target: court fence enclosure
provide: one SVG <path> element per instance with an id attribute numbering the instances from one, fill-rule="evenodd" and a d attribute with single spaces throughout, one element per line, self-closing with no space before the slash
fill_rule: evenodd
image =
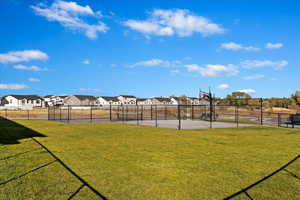
<path id="1" fill-rule="evenodd" d="M 266 109 L 260 106 L 237 106 L 215 105 L 211 106 L 207 105 L 108 105 L 106 106 L 72 106 L 50 107 L 48 109 L 48 120 L 62 121 L 65 122 L 84 122 L 107 121 L 112 121 L 132 124 L 161 127 L 182 129 L 189 128 L 240 127 L 238 126 L 253 125 L 287 126 L 287 124 L 290 120 L 290 113 L 281 113 L 267 112 Z"/>
<path id="2" fill-rule="evenodd" d="M 262 107 L 261 105 L 253 106 L 246 105 L 248 106 L 208 105 L 117 105 L 95 106 L 70 106 L 51 107 L 28 110 L 0 110 L 0 117 L 15 120 L 52 120 L 66 122 L 87 122 L 110 121 L 149 126 L 182 129 L 212 128 L 225 127 L 236 127 L 248 125 L 262 125 L 281 126 L 286 127 L 291 120 L 291 113 L 277 112 L 269 112 L 267 108 Z"/>

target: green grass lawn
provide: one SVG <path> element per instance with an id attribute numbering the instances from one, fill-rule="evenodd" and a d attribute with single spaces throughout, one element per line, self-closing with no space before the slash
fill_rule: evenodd
<path id="1" fill-rule="evenodd" d="M 221 199 L 251 184 L 272 172 L 299 154 L 300 150 L 300 130 L 264 127 L 251 127 L 223 129 L 199 130 L 176 130 L 111 123 L 85 123 L 71 124 L 48 121 L 19 121 L 15 123 L 0 121 L 0 159 L 12 155 L 31 150 L 35 151 L 17 157 L 0 161 L 0 183 L 53 160 L 51 156 L 29 138 L 33 136 L 39 141 L 46 146 L 71 168 L 105 196 L 109 199 L 117 200 L 154 199 L 165 200 L 200 199 Z M 80 182 L 69 173 L 59 164 L 59 163 L 55 163 L 5 185 L 0 185 L 0 199 L 66 199 L 80 186 Z M 300 199 L 300 180 L 293 177 L 283 171 L 247 192 L 255 199 Z M 74 199 L 97 199 L 89 189 L 83 188 Z M 291 165 L 288 169 L 300 177 L 300 160 Z M 248 199 L 242 195 L 234 199 Z"/>

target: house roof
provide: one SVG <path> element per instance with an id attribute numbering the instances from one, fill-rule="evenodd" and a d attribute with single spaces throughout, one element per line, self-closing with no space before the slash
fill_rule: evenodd
<path id="1" fill-rule="evenodd" d="M 138 98 L 137 101 L 144 101 L 148 100 L 148 98 Z"/>
<path id="2" fill-rule="evenodd" d="M 30 100 L 41 100 L 42 98 L 36 95 L 8 95 L 6 96 L 11 96 L 19 100 L 25 99 Z"/>
<path id="3" fill-rule="evenodd" d="M 86 95 L 74 95 L 75 97 L 82 101 L 85 100 L 87 100 L 94 101 L 98 99 L 94 96 Z"/>
<path id="4" fill-rule="evenodd" d="M 53 95 L 48 95 L 44 96 L 44 98 L 49 98 L 55 96 Z"/>
<path id="5" fill-rule="evenodd" d="M 161 102 L 171 102 L 171 99 L 170 98 L 162 97 L 155 97 L 153 98 Z"/>
<path id="6" fill-rule="evenodd" d="M 105 99 L 107 101 L 114 101 L 115 102 L 120 101 L 116 98 L 118 97 L 105 96 L 101 96 L 101 98 Z"/>
<path id="7" fill-rule="evenodd" d="M 131 95 L 118 95 L 126 98 L 137 98 L 135 96 Z"/>

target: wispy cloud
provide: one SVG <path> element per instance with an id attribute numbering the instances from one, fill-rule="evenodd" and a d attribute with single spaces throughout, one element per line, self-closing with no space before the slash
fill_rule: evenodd
<path id="1" fill-rule="evenodd" d="M 19 90 L 28 88 L 29 87 L 23 84 L 0 84 L 0 90 Z"/>
<path id="2" fill-rule="evenodd" d="M 31 82 L 40 82 L 40 79 L 36 78 L 28 78 L 28 81 Z"/>
<path id="3" fill-rule="evenodd" d="M 208 77 L 223 76 L 234 76 L 238 74 L 239 72 L 238 68 L 234 65 L 230 64 L 226 66 L 227 65 L 210 65 L 212 64 L 207 65 L 204 67 L 202 67 L 196 64 L 193 64 L 189 65 L 185 65 L 186 69 L 187 67 L 188 72 L 194 72 L 199 74 L 204 77 Z"/>
<path id="4" fill-rule="evenodd" d="M 84 92 L 98 93 L 101 93 L 102 91 L 98 89 L 86 88 L 80 88 L 79 91 Z"/>
<path id="5" fill-rule="evenodd" d="M 267 43 L 265 46 L 265 48 L 270 49 L 278 49 L 284 46 L 283 45 L 282 43 Z"/>
<path id="6" fill-rule="evenodd" d="M 11 51 L 6 53 L 0 54 L 0 63 L 13 63 L 22 62 L 26 62 L 34 60 L 45 60 L 49 58 L 47 54 L 39 50 L 25 50 L 23 51 Z"/>
<path id="7" fill-rule="evenodd" d="M 86 59 L 87 60 L 83 60 L 82 63 L 83 64 L 89 65 L 91 63 L 90 60 Z"/>
<path id="8" fill-rule="evenodd" d="M 168 10 L 158 9 L 154 9 L 150 14 L 149 18 L 145 20 L 135 20 L 131 19 L 122 23 L 126 26 L 132 29 L 140 32 L 146 35 L 167 36 L 171 36 L 176 35 L 180 37 L 185 37 L 193 35 L 195 33 L 199 33 L 205 36 L 216 34 L 220 34 L 224 33 L 224 29 L 220 25 L 213 23 L 208 19 L 204 17 L 197 15 L 193 13 L 188 10 L 178 9 Z"/>
<path id="9" fill-rule="evenodd" d="M 172 61 L 171 61 L 159 59 L 153 58 L 155 59 L 153 59 L 142 61 L 137 62 L 133 64 L 132 64 L 128 66 L 132 68 L 135 67 L 171 67 L 181 64 L 181 61 L 176 61 L 178 60 Z"/>
<path id="10" fill-rule="evenodd" d="M 261 74 L 254 74 L 256 75 L 252 75 L 243 77 L 244 80 L 252 80 L 264 78 L 265 76 Z"/>
<path id="11" fill-rule="evenodd" d="M 217 87 L 221 90 L 228 90 L 230 88 L 228 84 L 221 84 Z"/>
<path id="12" fill-rule="evenodd" d="M 39 4 L 31 7 L 37 15 L 46 17 L 50 21 L 56 21 L 66 28 L 73 30 L 79 31 L 84 33 L 88 38 L 93 39 L 97 38 L 97 33 L 103 33 L 107 32 L 108 28 L 106 24 L 98 20 L 102 15 L 100 11 L 95 12 L 89 5 L 83 6 L 79 5 L 75 2 L 69 2 L 58 0 L 53 2 L 51 6 L 48 6 L 44 4 Z M 98 21 L 97 24 L 88 24 L 83 17 L 87 16 L 92 17 Z"/>
<path id="13" fill-rule="evenodd" d="M 233 42 L 229 42 L 227 43 L 222 43 L 220 46 L 220 48 L 228 50 L 237 51 L 241 50 L 250 51 L 259 51 L 260 49 L 260 48 L 252 46 L 244 46 L 244 45 Z"/>
<path id="14" fill-rule="evenodd" d="M 256 93 L 256 90 L 252 89 L 240 89 L 242 90 L 238 90 L 238 92 L 241 92 L 249 94 Z"/>
<path id="15" fill-rule="evenodd" d="M 38 66 L 33 65 L 31 66 L 24 66 L 26 65 L 18 64 L 20 65 L 16 65 L 15 64 L 14 69 L 20 70 L 33 71 L 45 71 L 49 70 L 47 68 L 43 68 Z"/>
<path id="16" fill-rule="evenodd" d="M 279 61 L 261 60 L 248 60 L 241 62 L 241 66 L 247 69 L 259 68 L 266 67 L 271 67 L 275 69 L 275 70 L 279 70 L 287 66 L 288 65 L 288 61 L 284 60 Z"/>
<path id="17" fill-rule="evenodd" d="M 174 70 L 172 70 L 170 71 L 171 75 L 176 75 L 180 73 L 180 70 L 176 69 Z"/>

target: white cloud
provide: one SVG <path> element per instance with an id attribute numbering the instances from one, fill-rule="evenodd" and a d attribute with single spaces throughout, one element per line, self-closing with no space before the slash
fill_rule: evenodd
<path id="1" fill-rule="evenodd" d="M 23 84 L 0 84 L 0 90 L 19 90 L 28 88 L 29 87 Z"/>
<path id="2" fill-rule="evenodd" d="M 260 49 L 261 48 L 250 46 L 244 46 L 240 44 L 234 42 L 230 42 L 228 43 L 222 43 L 220 46 L 220 48 L 228 50 L 237 51 L 241 50 L 250 51 L 259 51 Z"/>
<path id="3" fill-rule="evenodd" d="M 25 62 L 35 60 L 44 60 L 48 59 L 48 55 L 45 53 L 39 50 L 25 50 L 23 51 L 12 51 L 2 54 L 0 54 L 0 63 L 10 63 Z"/>
<path id="4" fill-rule="evenodd" d="M 245 80 L 252 80 L 264 78 L 265 76 L 261 74 L 254 74 L 256 75 L 246 76 L 242 78 Z"/>
<path id="5" fill-rule="evenodd" d="M 158 59 L 152 59 L 148 60 L 137 62 L 133 64 L 129 65 L 129 67 L 140 67 L 138 66 L 147 67 L 171 67 L 181 64 L 181 62 L 176 60 L 175 61 L 171 61 Z"/>
<path id="6" fill-rule="evenodd" d="M 282 43 L 267 43 L 265 46 L 265 48 L 270 49 L 278 49 L 284 46 L 283 45 Z"/>
<path id="7" fill-rule="evenodd" d="M 86 59 L 87 60 L 83 60 L 82 63 L 83 64 L 89 65 L 91 63 L 90 60 Z"/>
<path id="8" fill-rule="evenodd" d="M 248 60 L 241 62 L 241 64 L 244 68 L 249 69 L 257 68 L 268 67 L 272 67 L 276 70 L 279 70 L 283 68 L 288 65 L 288 61 L 284 60 L 279 61 L 261 60 Z"/>
<path id="9" fill-rule="evenodd" d="M 46 71 L 49 69 L 45 68 L 42 68 L 34 65 L 32 66 L 27 66 L 20 64 L 19 65 L 15 65 L 14 68 L 18 70 L 34 71 Z"/>
<path id="10" fill-rule="evenodd" d="M 28 81 L 31 82 L 40 82 L 40 79 L 36 78 L 28 78 Z"/>
<path id="11" fill-rule="evenodd" d="M 171 70 L 170 73 L 173 75 L 179 74 L 180 72 L 180 70 L 176 69 L 175 70 Z"/>
<path id="12" fill-rule="evenodd" d="M 243 90 L 238 90 L 238 92 L 241 92 L 249 94 L 254 93 L 256 93 L 256 90 L 252 89 L 241 89 Z"/>
<path id="13" fill-rule="evenodd" d="M 230 88 L 228 84 L 221 84 L 217 87 L 221 90 L 226 90 Z"/>
<path id="14" fill-rule="evenodd" d="M 101 93 L 102 91 L 98 89 L 84 88 L 80 88 L 79 91 L 84 92 L 88 92 L 97 93 Z"/>
<path id="15" fill-rule="evenodd" d="M 196 15 L 192 13 L 188 10 L 179 9 L 169 10 L 155 9 L 150 13 L 150 17 L 146 20 L 129 20 L 124 22 L 123 24 L 134 30 L 141 32 L 147 35 L 168 36 L 176 35 L 180 37 L 185 37 L 190 36 L 195 33 L 199 33 L 205 36 L 215 34 L 219 34 L 224 33 L 224 29 L 220 26 L 212 22 L 208 19 L 204 17 Z"/>
<path id="16" fill-rule="evenodd" d="M 189 65 L 185 65 L 186 69 L 187 67 L 188 72 L 195 72 L 205 77 L 210 76 L 210 77 L 217 76 L 233 76 L 238 74 L 239 72 L 239 71 L 235 65 L 230 64 L 226 66 L 224 65 L 206 65 L 206 67 L 201 67 L 196 64 L 193 64 Z"/>
<path id="17" fill-rule="evenodd" d="M 106 24 L 101 21 L 97 20 L 97 24 L 89 24 L 83 20 L 82 16 L 89 16 L 97 19 L 103 16 L 100 11 L 95 12 L 88 6 L 83 6 L 79 5 L 75 2 L 69 2 L 58 0 L 49 6 L 43 4 L 39 4 L 35 6 L 31 6 L 31 7 L 37 15 L 46 17 L 50 21 L 56 21 L 66 28 L 79 31 L 84 33 L 88 38 L 93 39 L 97 38 L 98 32 L 103 33 L 107 32 L 108 28 Z"/>

